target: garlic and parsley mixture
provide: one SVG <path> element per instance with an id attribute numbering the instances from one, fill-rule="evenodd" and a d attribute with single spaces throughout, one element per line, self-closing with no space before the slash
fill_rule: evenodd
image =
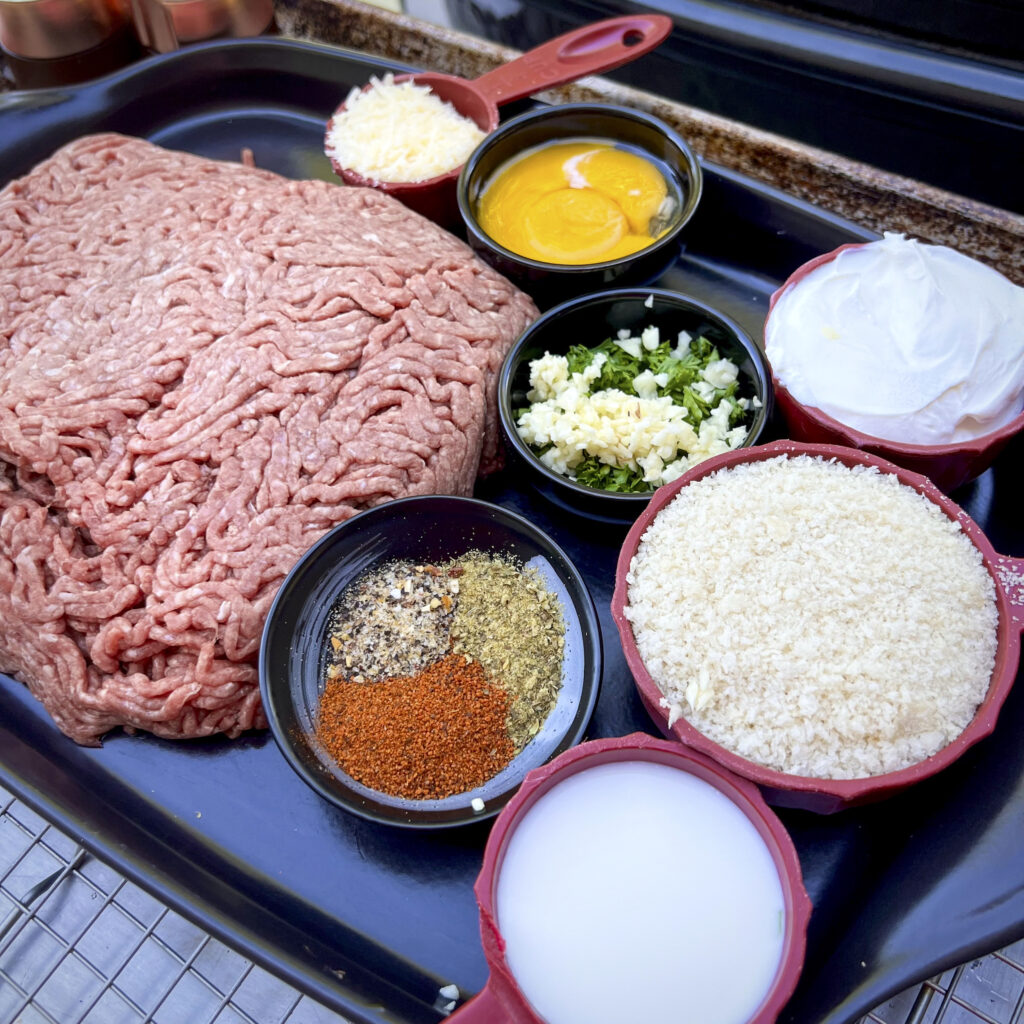
<path id="1" fill-rule="evenodd" d="M 573 345 L 565 356 L 546 354 L 530 363 L 529 407 L 519 412 L 516 421 L 519 434 L 549 469 L 587 486 L 615 492 L 642 493 L 673 481 L 694 464 L 743 444 L 760 399 L 740 397 L 738 366 L 721 356 L 710 340 L 680 331 L 674 345 L 661 338 L 658 326 L 652 324 L 633 337 L 627 329 L 593 348 Z"/>

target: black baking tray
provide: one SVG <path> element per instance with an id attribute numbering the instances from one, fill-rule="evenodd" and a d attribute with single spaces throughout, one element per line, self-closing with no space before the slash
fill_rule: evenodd
<path id="1" fill-rule="evenodd" d="M 6 678 L 0 688 L 0 779 L 21 798 L 115 867 L 221 939 L 355 1022 L 431 1022 L 443 1017 L 438 988 L 454 982 L 465 995 L 480 989 L 486 977 L 472 885 L 480 866 L 489 824 L 436 832 L 408 831 L 363 820 L 321 801 L 289 768 L 269 734 L 186 743 L 113 733 L 100 749 L 80 748 L 62 736 L 24 687 Z M 802 1024 L 847 1024 L 907 985 L 1024 936 L 1024 694 L 1018 684 L 1005 705 L 997 730 L 948 770 L 885 803 L 824 817 L 787 809 L 779 814 L 794 838 L 814 906 L 803 981 L 781 1020 Z M 324 121 L 351 86 L 399 65 L 293 39 L 268 38 L 206 44 L 147 61 L 82 87 L 0 96 L 0 181 L 22 173 L 61 144 L 86 132 L 111 129 L 214 157 L 236 160 L 249 147 L 258 165 L 292 176 L 332 177 L 320 147 Z M 658 282 L 718 307 L 759 338 L 770 293 L 800 262 L 841 243 L 873 237 L 848 222 L 714 165 L 705 165 L 706 190 L 679 262 Z M 609 612 L 614 570 L 625 527 L 583 520 L 548 504 L 505 471 L 478 484 L 477 495 L 525 515 L 562 545 L 584 575 L 600 613 L 606 657 L 601 694 L 588 732 L 592 738 L 655 730 L 635 692 Z M 1018 440 L 983 477 L 954 494 L 1004 555 L 1024 556 L 1018 496 L 1024 449 Z M 663 866 L 666 914 L 685 896 L 685 865 Z"/>

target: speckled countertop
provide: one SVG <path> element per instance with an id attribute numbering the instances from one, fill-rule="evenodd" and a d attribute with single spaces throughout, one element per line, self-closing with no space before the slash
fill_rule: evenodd
<path id="1" fill-rule="evenodd" d="M 626 105 L 650 112 L 674 126 L 703 158 L 807 201 L 875 231 L 899 231 L 930 242 L 950 245 L 994 266 L 1012 280 L 1024 285 L 1024 217 L 673 101 L 597 76 L 540 95 L 552 101 L 600 101 Z M 335 45 L 427 69 L 438 70 L 473 78 L 516 56 L 517 51 L 430 22 L 392 12 L 355 0 L 275 0 L 276 22 L 283 35 Z"/>

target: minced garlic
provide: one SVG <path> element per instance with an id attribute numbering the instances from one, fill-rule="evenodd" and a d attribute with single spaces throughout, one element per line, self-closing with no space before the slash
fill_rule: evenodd
<path id="1" fill-rule="evenodd" d="M 517 423 L 519 434 L 526 443 L 538 450 L 538 458 L 552 471 L 571 478 L 582 461 L 590 455 L 607 464 L 636 470 L 653 488 L 674 480 L 693 465 L 742 444 L 748 435 L 746 425 L 730 427 L 731 401 L 721 400 L 696 428 L 686 408 L 658 391 L 667 384 L 667 377 L 644 369 L 632 380 L 635 395 L 616 389 L 590 390 L 608 357 L 600 351 L 582 371 L 569 375 L 567 358 L 548 353 L 530 363 L 530 407 L 520 414 Z M 737 379 L 738 368 L 727 359 L 713 360 L 693 387 L 703 401 L 713 401 L 718 389 L 727 387 Z M 638 337 L 618 337 L 614 343 L 633 356 L 658 346 L 657 328 L 648 329 Z"/>

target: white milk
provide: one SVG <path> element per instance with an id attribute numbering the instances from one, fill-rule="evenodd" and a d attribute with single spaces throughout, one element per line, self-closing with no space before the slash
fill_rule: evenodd
<path id="1" fill-rule="evenodd" d="M 510 839 L 497 883 L 496 912 L 509 966 L 530 1003 L 549 1024 L 745 1024 L 770 987 L 781 958 L 785 905 L 778 872 L 762 839 L 744 813 L 714 787 L 684 771 L 654 762 L 600 764 L 569 777 L 544 794 L 518 825 Z"/>

